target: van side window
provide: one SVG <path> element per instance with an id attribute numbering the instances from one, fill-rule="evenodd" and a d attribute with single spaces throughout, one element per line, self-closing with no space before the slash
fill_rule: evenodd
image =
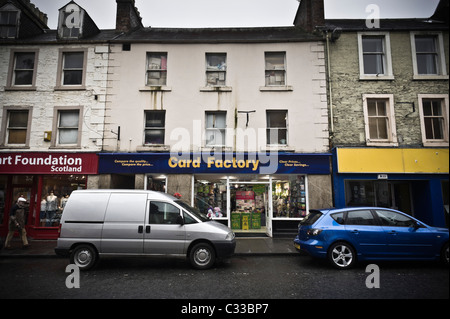
<path id="1" fill-rule="evenodd" d="M 185 212 L 183 212 L 184 222 L 184 224 L 192 224 L 197 223 L 197 221 L 187 213 Z"/>
<path id="2" fill-rule="evenodd" d="M 180 214 L 179 209 L 173 205 L 169 203 L 152 201 L 151 200 L 150 205 L 149 224 L 176 224 L 177 218 Z"/>

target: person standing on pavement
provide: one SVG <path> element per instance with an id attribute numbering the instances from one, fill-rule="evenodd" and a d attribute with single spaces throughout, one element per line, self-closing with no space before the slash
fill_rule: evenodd
<path id="1" fill-rule="evenodd" d="M 17 202 L 11 209 L 10 213 L 10 217 L 8 227 L 9 231 L 4 245 L 6 249 L 11 249 L 10 242 L 12 239 L 16 230 L 18 231 L 23 243 L 23 248 L 27 248 L 30 246 L 27 239 L 27 235 L 25 227 L 25 217 L 26 199 L 20 196 Z"/>

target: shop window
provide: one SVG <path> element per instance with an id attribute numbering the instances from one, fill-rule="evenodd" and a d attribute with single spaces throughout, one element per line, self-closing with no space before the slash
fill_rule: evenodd
<path id="1" fill-rule="evenodd" d="M 226 120 L 226 112 L 206 112 L 206 146 L 225 146 L 226 140 L 225 142 Z"/>
<path id="2" fill-rule="evenodd" d="M 267 111 L 266 115 L 267 117 L 267 145 L 287 145 L 288 141 L 287 142 L 288 137 L 287 120 L 287 111 Z"/>
<path id="3" fill-rule="evenodd" d="M 147 81 L 146 85 L 151 86 L 163 86 L 167 85 L 167 53 L 149 52 L 147 55 Z"/>
<path id="4" fill-rule="evenodd" d="M 165 111 L 145 111 L 145 144 L 147 145 L 156 144 L 161 145 L 165 143 L 165 121 L 166 115 Z"/>
<path id="5" fill-rule="evenodd" d="M 30 122 L 29 115 L 29 110 L 22 110 L 16 109 L 18 110 L 9 110 L 7 113 L 6 145 L 23 145 L 23 146 L 27 145 L 29 137 L 29 126 Z"/>
<path id="6" fill-rule="evenodd" d="M 80 127 L 81 119 L 80 121 L 81 111 L 77 109 L 73 110 L 58 110 L 57 131 L 57 144 L 61 146 L 76 146 L 80 144 Z"/>
<path id="7" fill-rule="evenodd" d="M 3 175 L 0 175 L 0 224 L 1 226 L 4 222 L 5 210 L 6 201 L 7 187 L 7 176 Z"/>
<path id="8" fill-rule="evenodd" d="M 195 180 L 194 189 L 194 207 L 198 209 L 203 214 L 209 217 L 214 219 L 223 217 L 227 217 L 227 195 L 226 180 L 214 180 L 206 178 L 200 177 Z"/>
<path id="9" fill-rule="evenodd" d="M 370 94 L 363 97 L 366 138 L 367 140 L 367 145 L 374 146 L 398 146 L 397 140 L 395 118 L 393 103 L 393 95 L 372 95 Z"/>
<path id="10" fill-rule="evenodd" d="M 63 176 L 45 176 L 43 179 L 42 196 L 40 199 L 40 212 L 39 216 L 40 220 L 40 226 L 45 227 L 56 227 L 59 225 L 62 213 L 69 197 L 74 190 L 85 189 L 87 180 L 86 176 L 82 175 L 71 175 L 67 176 L 61 175 Z"/>
<path id="11" fill-rule="evenodd" d="M 432 78 L 448 78 L 446 67 L 442 33 L 431 34 L 422 32 L 411 32 L 411 42 L 413 62 L 414 76 L 415 79 Z"/>
<path id="12" fill-rule="evenodd" d="M 282 86 L 286 85 L 286 52 L 265 52 L 266 78 L 266 86 Z"/>
<path id="13" fill-rule="evenodd" d="M 227 66 L 226 57 L 226 53 L 206 53 L 206 86 L 226 86 L 226 76 Z"/>
<path id="14" fill-rule="evenodd" d="M 272 188 L 273 218 L 299 218 L 307 216 L 307 200 L 306 177 L 302 175 L 297 176 L 291 175 L 272 183 Z"/>
<path id="15" fill-rule="evenodd" d="M 359 61 L 360 59 L 360 79 L 375 79 L 379 80 L 386 79 L 393 79 L 390 46 L 390 37 L 389 33 L 358 33 Z"/>
<path id="16" fill-rule="evenodd" d="M 422 139 L 425 146 L 448 146 L 449 137 L 448 136 L 448 113 L 449 109 L 448 104 L 448 95 L 419 95 L 419 111 L 421 119 Z"/>

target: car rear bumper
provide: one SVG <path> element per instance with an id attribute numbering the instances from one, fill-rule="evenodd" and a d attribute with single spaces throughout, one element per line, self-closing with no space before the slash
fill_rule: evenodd
<path id="1" fill-rule="evenodd" d="M 294 240 L 294 246 L 297 251 L 300 251 L 305 252 L 310 255 L 314 257 L 321 258 L 325 258 L 327 254 L 327 247 L 324 246 L 322 242 L 315 240 L 311 239 L 304 241 L 299 239 L 298 235 Z"/>

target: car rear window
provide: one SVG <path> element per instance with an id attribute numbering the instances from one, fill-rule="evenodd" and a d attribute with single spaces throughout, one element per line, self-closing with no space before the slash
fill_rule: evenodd
<path id="1" fill-rule="evenodd" d="M 323 214 L 319 211 L 310 211 L 310 212 L 306 217 L 306 218 L 301 221 L 300 224 L 303 225 L 313 225 Z"/>

